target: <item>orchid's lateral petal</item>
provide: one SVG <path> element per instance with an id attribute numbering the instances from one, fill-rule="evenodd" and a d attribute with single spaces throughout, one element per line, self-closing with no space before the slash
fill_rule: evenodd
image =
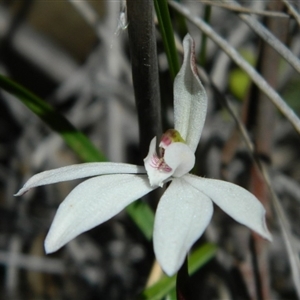
<path id="1" fill-rule="evenodd" d="M 156 137 L 154 137 L 151 141 L 148 154 L 144 161 L 145 168 L 147 172 L 149 180 L 151 186 L 156 187 L 160 186 L 161 188 L 165 182 L 173 175 L 174 172 L 175 171 L 165 164 L 164 165 L 164 161 L 160 159 L 157 155 L 156 150 Z"/>
<path id="2" fill-rule="evenodd" d="M 272 239 L 271 235 L 267 229 L 265 217 L 265 209 L 257 198 L 252 194 L 250 192 L 239 186 L 231 183 L 219 180 L 200 178 L 193 175 L 189 174 L 184 176 L 184 180 L 189 183 L 197 189 L 207 195 L 216 204 L 230 216 L 238 222 L 245 225 L 265 238 L 271 241 Z"/>
<path id="3" fill-rule="evenodd" d="M 175 79 L 174 86 L 174 117 L 175 129 L 180 132 L 181 135 L 193 152 L 196 150 L 204 124 L 207 111 L 207 96 L 205 90 L 200 81 L 197 70 L 195 54 L 194 42 L 190 35 L 186 35 L 183 42 L 184 52 L 184 60 L 181 68 Z"/>
<path id="4" fill-rule="evenodd" d="M 87 180 L 76 187 L 72 191 L 61 204 L 58 209 L 55 216 L 48 234 L 45 241 L 45 248 L 47 254 L 55 251 L 80 234 L 106 221 L 111 218 L 132 202 L 143 196 L 154 189 L 150 187 L 147 175 L 115 174 L 113 175 L 106 175 L 97 177 Z"/>
<path id="5" fill-rule="evenodd" d="M 156 257 L 162 268 L 169 276 L 173 275 L 181 266 L 190 248 L 193 244 L 202 234 L 210 221 L 213 211 L 212 201 L 205 195 L 190 185 L 181 178 L 175 178 L 161 198 L 156 212 L 155 219 L 153 240 L 154 242 L 154 250 Z"/>
<path id="6" fill-rule="evenodd" d="M 186 174 L 187 173 L 194 167 L 195 163 L 195 156 L 193 152 L 187 144 L 181 143 L 177 142 L 179 143 L 174 143 L 170 144 L 165 150 L 164 157 L 164 162 L 174 170 L 172 177 L 180 177 Z"/>
<path id="7" fill-rule="evenodd" d="M 42 172 L 35 175 L 28 180 L 23 187 L 18 192 L 15 196 L 19 196 L 25 193 L 30 189 L 38 186 L 50 184 L 65 181 L 94 176 L 106 174 L 118 174 L 129 173 L 133 174 L 146 172 L 144 167 L 128 164 L 118 163 L 102 162 L 100 163 L 85 163 L 74 165 L 64 167 Z"/>

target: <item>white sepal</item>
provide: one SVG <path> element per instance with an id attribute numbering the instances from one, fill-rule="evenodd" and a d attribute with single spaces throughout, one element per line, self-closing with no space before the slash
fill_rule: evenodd
<path id="1" fill-rule="evenodd" d="M 204 124 L 207 111 L 207 96 L 204 88 L 198 76 L 195 54 L 194 42 L 190 35 L 186 35 L 183 42 L 184 52 L 184 60 L 181 68 L 175 79 L 174 86 L 174 118 L 175 128 L 181 135 L 193 152 L 196 150 L 202 131 Z"/>
<path id="2" fill-rule="evenodd" d="M 15 196 L 19 196 L 25 193 L 30 189 L 38 186 L 50 184 L 65 181 L 94 176 L 106 174 L 117 174 L 130 173 L 134 174 L 139 173 L 145 173 L 145 167 L 128 164 L 118 163 L 102 162 L 100 163 L 87 163 L 72 165 L 64 167 L 42 172 L 35 175 L 28 180 L 23 187 L 18 192 Z"/>
<path id="3" fill-rule="evenodd" d="M 118 174 L 106 175 L 93 178 L 85 181 L 72 190 L 72 191 L 61 204 L 58 209 L 55 216 L 48 234 L 45 241 L 45 247 L 46 253 L 51 253 L 57 250 L 74 238 L 80 234 L 102 223 L 116 215 L 124 208 L 132 202 L 143 196 L 154 189 L 150 186 L 146 175 Z"/>
<path id="4" fill-rule="evenodd" d="M 180 177 L 184 175 L 190 171 L 194 166 L 195 164 L 195 157 L 194 152 L 190 149 L 188 145 L 187 145 L 183 143 L 177 142 L 171 144 L 165 149 L 164 158 L 165 163 L 172 168 L 173 172 L 172 176 L 175 177 Z"/>
<path id="5" fill-rule="evenodd" d="M 237 185 L 225 181 L 202 178 L 189 174 L 184 176 L 184 180 L 206 195 L 226 213 L 238 222 L 248 227 L 270 241 L 273 239 L 267 228 L 265 221 L 265 209 L 257 198 L 247 190 Z"/>
<path id="6" fill-rule="evenodd" d="M 210 221 L 213 211 L 212 201 L 206 196 L 190 185 L 182 179 L 175 178 L 169 187 L 163 195 L 160 200 L 156 211 L 153 238 L 155 255 L 163 270 L 170 276 L 177 272 L 181 266 L 189 250 L 193 244 L 202 234 Z"/>

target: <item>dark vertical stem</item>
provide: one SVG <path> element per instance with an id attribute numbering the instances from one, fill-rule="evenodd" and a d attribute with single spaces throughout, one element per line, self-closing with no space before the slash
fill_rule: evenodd
<path id="1" fill-rule="evenodd" d="M 127 0 L 127 10 L 128 22 L 129 42 L 132 64 L 132 70 L 133 82 L 136 104 L 138 115 L 140 135 L 140 145 L 141 153 L 144 158 L 147 155 L 151 139 L 155 136 L 161 135 L 160 97 L 159 89 L 157 57 L 156 46 L 155 31 L 153 13 L 153 0 Z"/>
<path id="2" fill-rule="evenodd" d="M 188 266 L 187 257 L 186 257 L 183 264 L 179 270 L 177 274 L 176 283 L 176 288 L 177 300 L 187 300 L 189 299 L 188 292 L 188 280 L 189 282 Z"/>

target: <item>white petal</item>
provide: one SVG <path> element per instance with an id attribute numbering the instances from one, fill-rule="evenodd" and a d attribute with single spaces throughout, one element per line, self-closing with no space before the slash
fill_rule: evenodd
<path id="1" fill-rule="evenodd" d="M 45 241 L 45 248 L 47 254 L 55 251 L 80 234 L 106 221 L 115 215 L 132 202 L 153 190 L 150 186 L 147 175 L 115 174 L 113 175 L 106 175 L 93 178 L 86 181 L 77 186 L 66 198 L 61 204 L 58 209 L 48 234 Z"/>
<path id="2" fill-rule="evenodd" d="M 150 141 L 149 151 L 147 156 L 144 160 L 145 169 L 146 169 L 149 178 L 150 184 L 150 185 L 154 187 L 158 187 L 158 186 L 162 187 L 165 182 L 173 175 L 174 171 L 173 169 L 171 170 L 164 171 L 164 170 L 165 169 L 156 167 L 155 157 L 158 159 L 156 152 L 156 137 L 155 137 Z"/>
<path id="3" fill-rule="evenodd" d="M 205 194 L 210 198 L 223 210 L 234 219 L 240 223 L 245 225 L 259 234 L 263 237 L 271 241 L 272 239 L 271 235 L 267 229 L 265 217 L 265 209 L 257 198 L 247 190 L 237 185 L 225 181 L 202 178 L 189 174 L 183 177 L 186 181 Z"/>
<path id="4" fill-rule="evenodd" d="M 183 143 L 177 142 L 178 143 L 173 143 L 168 146 L 165 150 L 164 157 L 164 159 L 167 165 L 171 167 L 174 171 L 172 176 L 176 177 L 180 177 L 186 174 L 187 173 L 194 167 L 195 163 L 195 156 L 193 152 L 189 147 L 189 146 Z"/>
<path id="5" fill-rule="evenodd" d="M 207 111 L 207 96 L 204 88 L 198 76 L 195 55 L 194 42 L 190 35 L 186 35 L 183 42 L 184 52 L 184 60 L 180 71 L 175 78 L 174 87 L 174 117 L 175 129 L 178 130 L 183 138 L 193 151 L 194 153 L 198 144 L 204 124 Z"/>
<path id="6" fill-rule="evenodd" d="M 181 266 L 190 248 L 196 240 L 200 237 L 210 221 L 213 211 L 212 201 L 205 195 L 183 180 L 178 178 L 173 180 L 170 186 L 163 195 L 159 202 L 155 217 L 154 232 L 154 249 L 156 257 L 162 268 L 169 276 L 173 275 Z"/>
<path id="7" fill-rule="evenodd" d="M 25 193 L 30 189 L 38 186 L 50 184 L 65 181 L 94 176 L 106 174 L 129 173 L 145 173 L 144 167 L 129 164 L 104 162 L 106 163 L 86 163 L 68 166 L 51 170 L 45 171 L 37 174 L 30 178 L 25 184 L 18 192 L 15 196 L 19 196 Z"/>

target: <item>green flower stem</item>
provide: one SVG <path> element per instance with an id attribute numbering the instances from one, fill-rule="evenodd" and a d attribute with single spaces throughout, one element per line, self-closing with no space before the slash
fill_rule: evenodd
<path id="1" fill-rule="evenodd" d="M 126 210 L 127 212 L 141 230 L 148 241 L 150 241 L 152 238 L 154 223 L 154 215 L 153 211 L 148 204 L 141 200 L 134 202 L 128 206 L 127 206 Z"/>
<path id="2" fill-rule="evenodd" d="M 166 296 L 174 290 L 176 285 L 176 274 L 175 276 L 169 277 L 165 276 L 160 280 L 152 286 L 148 288 L 143 291 L 138 299 L 149 300 L 159 300 Z M 207 243 L 198 248 L 194 251 L 193 251 L 188 260 L 188 268 L 190 276 L 194 273 L 211 259 L 214 257 L 217 251 L 217 246 L 213 244 Z"/>

